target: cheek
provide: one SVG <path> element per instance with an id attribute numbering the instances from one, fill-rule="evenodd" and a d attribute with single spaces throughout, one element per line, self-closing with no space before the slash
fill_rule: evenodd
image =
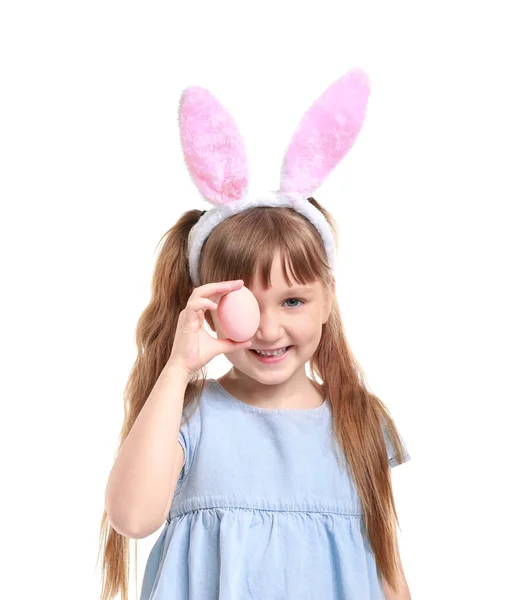
<path id="1" fill-rule="evenodd" d="M 295 332 L 293 332 L 298 343 L 301 344 L 305 343 L 308 344 L 314 341 L 314 338 L 320 337 L 321 333 L 321 327 L 319 315 L 315 314 L 307 315 L 307 318 L 300 320 L 296 327 Z"/>

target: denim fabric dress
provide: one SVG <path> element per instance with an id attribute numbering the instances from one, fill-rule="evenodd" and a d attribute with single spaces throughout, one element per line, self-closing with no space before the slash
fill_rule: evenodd
<path id="1" fill-rule="evenodd" d="M 319 408 L 300 410 L 253 407 L 232 396 L 214 379 L 207 379 L 204 391 L 190 421 L 181 425 L 178 438 L 185 452 L 185 465 L 180 476 L 167 522 L 149 555 L 142 584 L 141 600 L 384 600 L 380 574 L 366 532 L 362 506 L 357 492 L 332 436 L 330 403 L 326 400 Z M 391 467 L 397 465 L 389 440 L 385 435 Z M 406 447 L 402 463 L 411 459 Z"/>

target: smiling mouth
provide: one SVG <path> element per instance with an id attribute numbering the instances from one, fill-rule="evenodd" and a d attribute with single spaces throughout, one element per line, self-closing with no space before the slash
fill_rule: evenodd
<path id="1" fill-rule="evenodd" d="M 249 349 L 249 351 L 259 358 L 264 359 L 277 359 L 281 358 L 288 353 L 293 346 L 291 345 L 286 347 L 284 351 L 280 354 L 272 355 L 265 355 L 259 354 L 256 350 L 252 349 Z"/>

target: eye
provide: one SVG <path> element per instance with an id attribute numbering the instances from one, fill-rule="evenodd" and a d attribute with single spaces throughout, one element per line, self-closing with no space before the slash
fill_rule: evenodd
<path id="1" fill-rule="evenodd" d="M 289 298 L 284 301 L 286 302 L 290 300 L 293 300 L 297 302 L 301 302 L 303 305 L 304 303 L 305 302 L 301 300 L 296 298 Z M 296 308 L 296 306 L 295 306 L 291 308 Z"/>

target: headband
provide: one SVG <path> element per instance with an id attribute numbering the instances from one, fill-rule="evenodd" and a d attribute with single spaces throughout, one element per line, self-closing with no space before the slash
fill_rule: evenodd
<path id="1" fill-rule="evenodd" d="M 215 227 L 230 216 L 255 206 L 289 207 L 303 215 L 314 225 L 322 239 L 331 270 L 335 265 L 335 249 L 331 229 L 323 214 L 307 200 L 352 147 L 361 129 L 365 117 L 370 88 L 368 76 L 358 68 L 349 71 L 328 87 L 306 112 L 299 124 L 286 151 L 282 167 L 279 189 L 254 198 L 248 196 L 249 177 L 246 154 L 242 137 L 229 112 L 208 90 L 198 86 L 190 86 L 182 92 L 179 107 L 179 128 L 184 160 L 193 182 L 202 195 L 214 207 L 204 212 L 189 234 L 188 243 L 189 274 L 194 285 L 200 286 L 198 269 L 201 250 L 206 239 Z"/>

